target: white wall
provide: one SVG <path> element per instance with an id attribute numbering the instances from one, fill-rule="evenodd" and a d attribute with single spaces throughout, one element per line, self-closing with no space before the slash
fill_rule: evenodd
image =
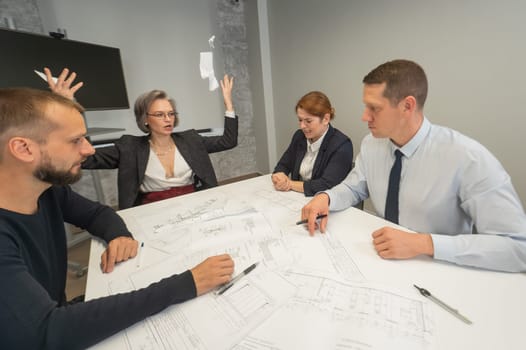
<path id="1" fill-rule="evenodd" d="M 70 39 L 95 43 L 120 48 L 131 110 L 96 112 L 87 112 L 88 126 L 125 127 L 126 133 L 141 134 L 136 125 L 133 113 L 133 104 L 137 96 L 146 91 L 153 89 L 162 89 L 175 98 L 180 116 L 179 130 L 194 128 L 222 127 L 224 109 L 220 89 L 209 93 L 207 80 L 201 80 L 199 70 L 199 52 L 210 50 L 208 40 L 217 28 L 215 2 L 207 0 L 92 0 L 88 1 L 76 0 L 37 0 L 45 31 L 55 31 L 58 27 L 66 29 Z M 214 50 L 216 77 L 224 75 L 221 50 Z M 102 138 L 112 137 L 117 135 L 107 135 Z"/>
<path id="2" fill-rule="evenodd" d="M 379 0 L 364 1 L 356 0 L 268 0 L 274 100 L 275 104 L 277 153 L 283 152 L 297 126 L 293 108 L 298 98 L 309 90 L 318 89 L 327 93 L 336 108 L 335 126 L 349 135 L 358 152 L 361 140 L 367 133 L 366 125 L 360 121 L 362 110 L 362 77 L 376 66 L 388 60 L 402 58 L 415 60 L 423 66 L 427 73 L 430 86 L 424 114 L 434 123 L 448 126 L 478 140 L 497 156 L 509 173 L 524 205 L 526 198 L 526 181 L 522 151 L 524 147 L 521 142 L 526 125 L 526 118 L 522 103 L 526 95 L 526 42 L 524 38 L 526 31 L 526 2 L 510 0 L 495 2 L 465 1 Z"/>
<path id="3" fill-rule="evenodd" d="M 263 62 L 261 46 L 261 33 L 258 15 L 259 11 L 258 7 L 259 1 L 254 0 L 246 2 L 245 13 L 248 47 L 248 65 L 250 80 L 250 87 L 252 94 L 252 108 L 254 116 L 254 133 L 256 141 L 256 159 L 258 172 L 263 173 L 267 173 L 271 171 L 275 165 L 270 163 L 276 163 L 273 158 L 269 163 L 269 155 L 270 149 L 273 149 L 274 135 L 274 130 L 268 130 L 271 125 L 268 125 L 269 119 L 269 112 L 265 107 L 265 98 L 263 68 Z M 265 18 L 263 25 L 269 22 Z"/>

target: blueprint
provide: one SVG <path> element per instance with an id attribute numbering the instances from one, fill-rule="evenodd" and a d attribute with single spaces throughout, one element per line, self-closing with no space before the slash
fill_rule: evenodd
<path id="1" fill-rule="evenodd" d="M 360 282 L 365 280 L 365 278 L 352 258 L 340 241 L 328 231 L 324 234 L 318 234 L 314 236 L 310 237 L 303 226 L 294 225 L 284 229 L 283 236 L 294 261 L 294 265 L 291 268 L 292 271 L 301 272 L 321 276 L 329 276 L 336 279 L 341 279 Z"/>
<path id="2" fill-rule="evenodd" d="M 294 295 L 296 287 L 285 279 L 281 275 L 266 269 L 257 267 L 250 275 L 245 276 L 222 295 L 208 293 L 197 298 L 171 307 L 126 330 L 126 342 L 130 350 L 138 349 L 142 350 L 157 349 L 163 350 L 172 349 L 229 349 L 244 338 L 244 336 L 260 324 Z"/>
<path id="3" fill-rule="evenodd" d="M 269 202 L 270 205 L 285 208 L 295 213 L 300 213 L 302 208 L 307 202 L 303 196 L 293 196 L 289 193 L 280 192 L 275 190 L 260 190 L 255 192 L 255 196 L 262 198 Z"/>
<path id="4" fill-rule="evenodd" d="M 375 285 L 367 280 L 349 252 L 336 236 L 328 232 L 310 236 L 303 225 L 296 225 L 302 206 L 309 200 L 298 194 L 259 189 L 253 192 L 231 194 L 216 190 L 203 201 L 189 195 L 184 201 L 170 201 L 146 208 L 141 217 L 134 216 L 133 220 L 145 240 L 144 257 L 145 265 L 125 277 L 111 279 L 107 287 L 111 294 L 139 289 L 173 274 L 180 273 L 195 266 L 210 256 L 228 253 L 235 262 L 235 276 L 253 263 L 260 262 L 255 270 L 241 279 L 222 295 L 211 293 L 172 307 L 128 329 L 125 336 L 128 349 L 234 349 L 238 350 L 321 349 L 433 349 L 435 343 L 433 318 L 426 301 L 407 296 L 388 287 Z"/>
<path id="5" fill-rule="evenodd" d="M 139 223 L 141 231 L 146 235 L 148 241 L 153 241 L 174 240 L 173 235 L 180 236 L 185 235 L 184 229 L 197 223 L 201 223 L 220 218 L 237 215 L 244 212 L 255 211 L 250 205 L 242 201 L 236 201 L 228 199 L 225 195 L 220 194 L 205 201 L 173 204 L 164 208 L 160 208 L 157 212 L 135 219 Z"/>
<path id="6" fill-rule="evenodd" d="M 389 290 L 363 284 L 344 283 L 326 278 L 292 273 L 285 276 L 298 287 L 298 292 L 291 300 L 233 349 L 237 350 L 280 349 L 428 349 L 433 349 L 434 326 L 429 316 L 428 304 Z M 287 328 L 286 332 L 280 331 Z"/>

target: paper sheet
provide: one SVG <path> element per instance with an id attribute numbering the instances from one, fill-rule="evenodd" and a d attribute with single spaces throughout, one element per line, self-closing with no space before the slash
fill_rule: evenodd
<path id="1" fill-rule="evenodd" d="M 126 330 L 127 343 L 131 350 L 138 349 L 229 349 L 243 339 L 245 335 L 255 328 L 288 301 L 296 293 L 296 287 L 285 279 L 279 274 L 267 269 L 260 264 L 255 270 L 238 281 L 222 295 L 216 295 L 211 292 L 181 304 L 175 305 Z M 126 281 L 112 283 L 112 292 L 124 292 L 127 288 L 134 289 L 143 287 L 159 278 L 147 270 L 133 275 Z M 174 267 L 173 258 L 154 268 L 158 271 L 169 271 Z"/>
<path id="2" fill-rule="evenodd" d="M 200 71 L 202 80 L 208 78 L 209 82 L 209 91 L 213 91 L 217 89 L 219 85 L 217 80 L 215 76 L 213 65 L 213 54 L 210 50 L 209 52 L 200 52 Z"/>
<path id="3" fill-rule="evenodd" d="M 37 70 L 34 70 L 35 73 L 45 81 L 47 82 L 47 78 L 45 74 L 44 73 Z M 56 83 L 58 79 L 57 77 L 52 77 L 53 82 Z"/>
<path id="4" fill-rule="evenodd" d="M 240 350 L 319 349 L 353 349 L 360 350 L 383 349 L 432 349 L 437 345 L 432 310 L 426 301 L 400 292 L 388 286 L 380 286 L 366 281 L 352 252 L 334 232 L 310 237 L 303 226 L 295 225 L 299 209 L 308 200 L 302 194 L 274 192 L 269 178 L 261 177 L 254 190 L 232 191 L 227 187 L 212 189 L 206 197 L 190 195 L 183 201 L 163 201 L 146 206 L 130 221 L 148 243 L 143 252 L 145 266 L 119 280 L 108 275 L 111 294 L 142 288 L 166 276 L 184 271 L 212 255 L 227 253 L 235 260 L 235 276 L 254 262 L 260 262 L 258 267 L 221 296 L 210 293 L 180 305 L 174 306 L 126 331 L 127 349 L 220 349 L 224 348 Z M 160 251 L 169 258 L 153 259 L 152 254 L 159 255 Z"/>
<path id="5" fill-rule="evenodd" d="M 337 279 L 342 279 L 355 282 L 364 282 L 365 278 L 341 242 L 328 231 L 324 234 L 319 234 L 312 237 L 308 236 L 305 228 L 301 226 L 295 225 L 283 229 L 283 234 L 285 241 L 290 253 L 294 259 L 294 265 L 289 271 L 314 275 L 330 277 Z"/>
<path id="6" fill-rule="evenodd" d="M 234 348 L 235 350 L 328 349 L 351 349 L 360 350 L 383 349 L 433 349 L 435 344 L 434 339 L 434 328 L 429 309 L 429 304 L 402 294 L 395 291 L 370 284 L 352 284 L 339 282 L 328 278 L 295 274 L 285 274 L 287 279 L 298 286 L 298 292 L 292 299 Z"/>

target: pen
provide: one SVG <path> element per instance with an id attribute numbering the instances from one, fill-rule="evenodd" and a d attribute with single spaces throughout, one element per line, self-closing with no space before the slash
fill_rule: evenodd
<path id="1" fill-rule="evenodd" d="M 302 219 L 304 220 L 297 221 L 296 224 L 297 225 L 306 224 L 308 221 L 308 219 Z M 327 217 L 327 214 L 321 214 L 316 217 L 316 220 L 326 217 Z"/>
<path id="2" fill-rule="evenodd" d="M 436 303 L 438 305 L 459 319 L 467 324 L 472 324 L 472 321 L 471 321 L 466 317 L 459 313 L 459 311 L 453 308 L 434 296 L 427 290 L 414 285 L 415 288 L 425 297 Z"/>
<path id="3" fill-rule="evenodd" d="M 139 248 L 137 259 L 137 265 L 135 266 L 140 267 L 142 264 L 142 258 L 144 254 L 143 255 L 144 242 L 141 242 L 141 244 Z"/>
<path id="4" fill-rule="evenodd" d="M 257 262 L 246 268 L 246 269 L 236 276 L 229 282 L 221 287 L 215 294 L 217 295 L 221 295 L 234 285 L 237 281 L 250 272 L 255 269 L 259 262 Z"/>

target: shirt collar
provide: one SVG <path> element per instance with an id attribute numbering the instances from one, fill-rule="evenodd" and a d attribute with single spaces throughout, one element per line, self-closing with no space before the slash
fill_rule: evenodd
<path id="1" fill-rule="evenodd" d="M 398 148 L 406 157 L 410 157 L 414 154 L 429 132 L 431 128 L 431 124 L 425 116 L 422 123 L 422 124 L 418 131 L 411 140 L 401 147 L 397 147 L 393 142 L 389 142 L 393 151 L 393 152 Z"/>
<path id="2" fill-rule="evenodd" d="M 321 146 L 323 140 L 329 129 L 329 126 L 326 131 L 324 133 L 319 139 L 312 143 L 311 144 L 309 140 L 307 140 L 307 150 L 309 150 L 309 148 L 311 152 L 317 152 Z"/>

